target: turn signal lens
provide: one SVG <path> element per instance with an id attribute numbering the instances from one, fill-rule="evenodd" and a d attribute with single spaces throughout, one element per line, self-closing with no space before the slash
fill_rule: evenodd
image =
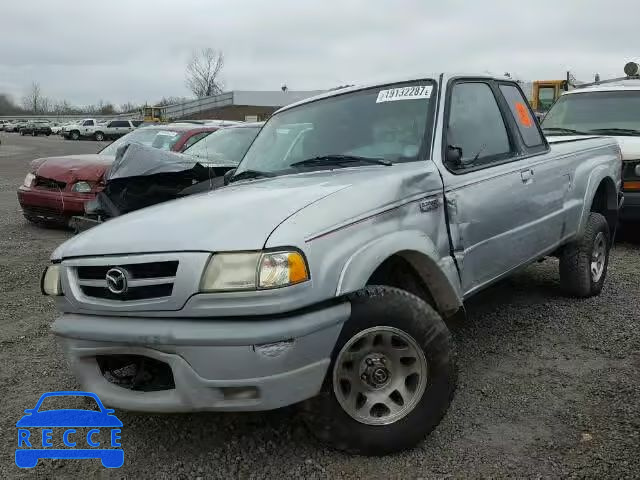
<path id="1" fill-rule="evenodd" d="M 623 190 L 628 191 L 640 191 L 640 181 L 627 181 L 623 182 Z"/>
<path id="2" fill-rule="evenodd" d="M 259 288 L 275 288 L 300 283 L 308 280 L 309 276 L 308 269 L 304 257 L 298 252 L 276 252 L 272 253 L 266 253 L 262 256 L 259 269 Z"/>

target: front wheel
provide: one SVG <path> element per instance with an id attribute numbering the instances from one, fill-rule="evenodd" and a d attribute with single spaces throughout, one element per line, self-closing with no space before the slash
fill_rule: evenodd
<path id="1" fill-rule="evenodd" d="M 449 331 L 438 313 L 423 300 L 402 290 L 384 286 L 372 286 L 358 292 L 351 298 L 352 311 L 350 319 L 345 323 L 334 350 L 330 367 L 320 394 L 302 405 L 303 418 L 313 434 L 322 441 L 337 449 L 364 455 L 383 455 L 411 448 L 424 439 L 439 423 L 449 407 L 456 386 L 457 378 L 455 346 Z"/>
<path id="2" fill-rule="evenodd" d="M 560 281 L 562 289 L 569 295 L 576 297 L 585 298 L 600 295 L 606 278 L 610 248 L 610 232 L 608 224 L 605 218 L 602 214 L 591 212 L 583 235 L 580 239 L 565 247 L 560 257 Z"/>

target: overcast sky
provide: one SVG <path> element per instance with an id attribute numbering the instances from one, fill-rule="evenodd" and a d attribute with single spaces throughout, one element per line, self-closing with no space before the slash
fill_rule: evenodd
<path id="1" fill-rule="evenodd" d="M 100 99 L 120 104 L 128 101 L 149 103 L 164 97 L 189 95 L 184 82 L 184 66 L 193 48 L 212 47 L 223 51 L 226 61 L 223 73 L 225 89 L 276 90 L 285 82 L 292 90 L 322 89 L 348 83 L 367 82 L 381 78 L 445 71 L 510 73 L 523 80 L 564 78 L 568 69 L 580 80 L 591 81 L 597 71 L 604 77 L 621 75 L 625 61 L 640 60 L 637 36 L 640 2 L 632 0 L 536 0 L 468 0 L 464 1 L 390 0 L 68 0 L 1 1 L 0 3 L 0 92 L 9 93 L 18 102 L 31 82 L 39 81 L 46 96 L 79 104 L 97 103 Z"/>

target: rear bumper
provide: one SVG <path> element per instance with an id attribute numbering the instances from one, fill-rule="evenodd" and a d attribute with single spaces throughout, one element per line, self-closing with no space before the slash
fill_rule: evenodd
<path id="1" fill-rule="evenodd" d="M 49 214 L 53 217 L 68 217 L 78 214 L 84 214 L 84 203 L 96 197 L 94 194 L 82 194 L 62 191 L 46 190 L 41 190 L 23 186 L 20 186 L 17 192 L 19 202 L 25 214 L 33 214 L 39 216 L 45 216 Z"/>
<path id="2" fill-rule="evenodd" d="M 106 317 L 88 315 L 64 314 L 55 321 L 52 328 L 63 345 L 72 368 L 85 390 L 97 393 L 104 403 L 113 407 L 131 410 L 157 412 L 219 411 L 250 411 L 274 409 L 299 402 L 317 394 L 324 380 L 334 346 L 344 323 L 350 315 L 350 304 L 342 303 L 317 310 L 281 317 L 255 317 L 213 320 L 209 319 Z M 110 382 L 99 367 L 98 356 L 136 356 L 155 360 L 169 366 L 174 386 L 153 391 L 135 390 Z"/>
<path id="3" fill-rule="evenodd" d="M 640 222 L 640 192 L 624 192 L 624 204 L 620 213 L 620 218 L 622 221 L 633 222 Z"/>

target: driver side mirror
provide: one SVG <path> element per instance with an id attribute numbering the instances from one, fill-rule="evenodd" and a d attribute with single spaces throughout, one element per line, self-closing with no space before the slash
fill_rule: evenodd
<path id="1" fill-rule="evenodd" d="M 235 168 L 233 168 L 225 173 L 223 177 L 223 183 L 225 186 L 229 184 L 231 179 L 234 175 L 237 169 Z"/>
<path id="2" fill-rule="evenodd" d="M 445 162 L 450 165 L 454 168 L 460 168 L 464 166 L 462 160 L 462 148 L 450 145 L 447 145 L 446 153 L 445 158 Z"/>

